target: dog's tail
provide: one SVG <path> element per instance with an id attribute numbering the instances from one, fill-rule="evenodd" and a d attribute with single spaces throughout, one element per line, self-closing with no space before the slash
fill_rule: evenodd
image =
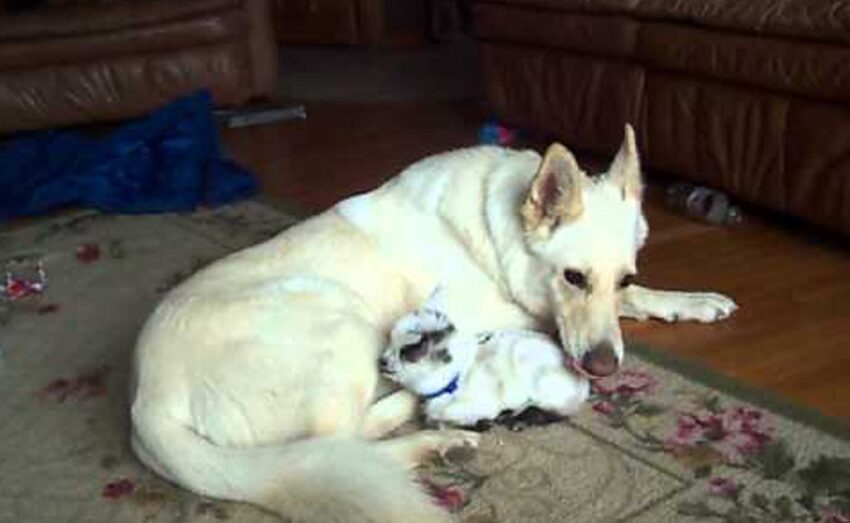
<path id="1" fill-rule="evenodd" d="M 399 463 L 380 451 L 375 444 L 355 439 L 322 438 L 306 439 L 279 446 L 228 448 L 218 446 L 176 420 L 168 420 L 161 416 L 138 419 L 134 411 L 133 448 L 141 460 L 155 471 L 184 487 L 206 496 L 253 503 L 300 523 L 444 523 L 450 521 L 449 515 L 435 504 L 416 483 L 412 474 Z"/>

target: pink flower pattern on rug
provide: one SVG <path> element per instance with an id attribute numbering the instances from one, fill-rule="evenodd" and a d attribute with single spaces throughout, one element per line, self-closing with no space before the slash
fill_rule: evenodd
<path id="1" fill-rule="evenodd" d="M 747 406 L 739 406 L 714 412 L 705 411 L 680 414 L 678 418 L 675 432 L 666 438 L 665 443 L 670 450 L 675 453 L 701 445 L 707 445 L 718 451 L 728 464 L 742 464 L 747 457 L 759 454 L 772 439 L 773 427 L 767 423 L 762 411 Z"/>
<path id="2" fill-rule="evenodd" d="M 708 483 L 708 491 L 710 495 L 727 498 L 736 497 L 741 487 L 733 480 L 723 477 L 712 477 Z"/>
<path id="3" fill-rule="evenodd" d="M 593 389 L 596 394 L 607 396 L 618 395 L 633 398 L 650 394 L 656 390 L 658 386 L 658 380 L 648 372 L 632 369 L 625 369 L 613 375 L 593 382 Z"/>

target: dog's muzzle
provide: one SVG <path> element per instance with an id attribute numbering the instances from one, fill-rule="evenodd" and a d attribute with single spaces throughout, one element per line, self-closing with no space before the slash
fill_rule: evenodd
<path id="1" fill-rule="evenodd" d="M 611 375 L 615 373 L 619 366 L 619 362 L 616 353 L 612 344 L 605 342 L 598 345 L 591 350 L 585 353 L 580 360 L 570 357 L 569 362 L 570 367 L 576 372 L 582 376 L 590 380 L 603 378 Z"/>

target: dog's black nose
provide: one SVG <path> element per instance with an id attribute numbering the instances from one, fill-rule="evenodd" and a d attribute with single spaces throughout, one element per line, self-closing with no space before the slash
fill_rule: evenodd
<path id="1" fill-rule="evenodd" d="M 386 370 L 388 365 L 388 360 L 384 357 L 380 357 L 378 361 L 378 365 L 380 370 Z"/>
<path id="2" fill-rule="evenodd" d="M 618 368 L 619 363 L 613 345 L 609 342 L 602 342 L 583 356 L 581 362 L 583 369 L 594 376 L 603 377 L 613 374 Z"/>

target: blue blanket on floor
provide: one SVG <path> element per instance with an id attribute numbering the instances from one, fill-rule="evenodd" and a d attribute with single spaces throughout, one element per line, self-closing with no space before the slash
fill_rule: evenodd
<path id="1" fill-rule="evenodd" d="M 251 174 L 224 157 L 212 109 L 211 96 L 205 92 L 198 92 L 170 103 L 143 119 L 124 125 L 104 138 L 90 138 L 73 131 L 52 131 L 33 133 L 0 145 L 0 220 L 18 216 L 33 215 L 68 206 L 88 207 L 114 213 L 144 213 L 191 210 L 200 204 L 214 206 L 249 196 L 257 190 L 257 184 Z"/>

